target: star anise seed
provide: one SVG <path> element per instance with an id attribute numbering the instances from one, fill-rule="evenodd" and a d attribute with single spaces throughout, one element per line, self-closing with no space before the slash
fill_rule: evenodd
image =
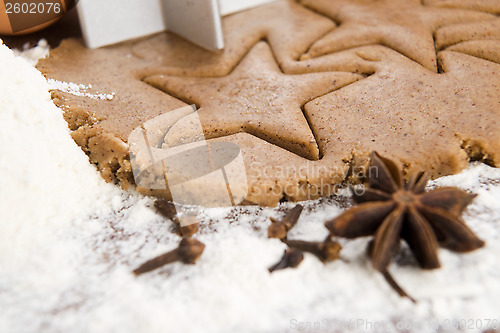
<path id="1" fill-rule="evenodd" d="M 434 269 L 440 267 L 437 251 L 439 245 L 454 251 L 463 252 L 472 251 L 484 246 L 484 242 L 477 237 L 466 225 L 460 216 L 475 196 L 457 188 L 447 187 L 425 192 L 425 188 L 429 178 L 423 171 L 414 175 L 405 183 L 401 171 L 393 161 L 380 156 L 372 151 L 369 170 L 377 172 L 369 175 L 368 186 L 362 194 L 354 194 L 353 198 L 359 205 L 352 208 L 335 218 L 324 223 L 333 235 L 348 238 L 355 238 L 364 236 L 375 235 L 371 252 L 371 256 L 373 267 L 385 275 L 392 256 L 399 248 L 401 238 L 407 242 L 420 266 L 425 269 Z"/>
<path id="2" fill-rule="evenodd" d="M 459 217 L 475 196 L 457 188 L 441 188 L 425 193 L 425 186 L 429 180 L 425 173 L 415 174 L 408 182 L 404 183 L 402 173 L 395 163 L 373 152 L 370 161 L 370 170 L 377 171 L 369 177 L 369 186 L 363 194 L 354 194 L 354 199 L 359 205 L 350 209 L 336 218 L 325 223 L 327 227 L 334 235 L 349 238 L 374 235 L 375 239 L 372 254 L 373 266 L 383 272 L 387 267 L 390 260 L 389 254 L 399 247 L 400 236 L 407 242 L 421 267 L 427 269 L 432 269 L 440 266 L 437 254 L 438 244 L 454 251 L 465 252 L 471 251 L 483 246 L 484 242 L 473 233 Z"/>

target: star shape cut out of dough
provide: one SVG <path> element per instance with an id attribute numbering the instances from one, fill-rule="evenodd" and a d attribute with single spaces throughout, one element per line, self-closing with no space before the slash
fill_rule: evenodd
<path id="1" fill-rule="evenodd" d="M 477 22 L 451 25 L 443 27 L 436 31 L 435 36 L 435 43 L 438 50 L 444 49 L 464 53 L 495 62 L 500 63 L 500 19 L 496 19 L 483 22 Z"/>
<path id="2" fill-rule="evenodd" d="M 261 42 L 256 44 L 229 76 L 212 78 L 180 77 L 155 75 L 144 78 L 145 82 L 185 102 L 199 105 L 198 115 L 207 139 L 229 135 L 241 132 L 246 132 L 308 159 L 317 160 L 320 156 L 315 137 L 301 108 L 306 103 L 314 99 L 360 79 L 362 76 L 350 73 L 333 72 L 287 75 L 281 72 L 267 43 Z M 178 121 L 166 135 L 165 142 L 168 146 L 186 142 L 191 138 L 196 137 L 197 129 L 194 118 L 188 116 Z"/>
<path id="3" fill-rule="evenodd" d="M 339 159 L 350 160 L 353 167 L 360 167 L 366 162 L 371 151 L 380 151 L 398 161 L 407 174 L 420 170 L 427 170 L 435 177 L 456 173 L 467 167 L 469 160 L 481 160 L 496 167 L 500 167 L 500 64 L 459 53 L 444 50 L 437 55 L 444 73 L 440 74 L 432 72 L 390 49 L 380 46 L 366 46 L 354 51 L 366 61 L 371 61 L 376 70 L 374 75 L 310 102 L 304 106 L 312 128 L 316 135 L 319 145 L 325 156 L 320 162 L 331 163 Z"/>
<path id="4" fill-rule="evenodd" d="M 477 22 L 457 24 L 451 25 L 438 29 L 435 34 L 436 44 L 436 48 L 439 50 L 443 49 L 451 45 L 474 40 L 479 40 L 486 41 L 491 40 L 500 41 L 500 19 L 490 20 L 483 22 Z"/>
<path id="5" fill-rule="evenodd" d="M 302 0 L 301 3 L 331 18 L 341 25 L 323 38 L 314 43 L 306 54 L 302 58 L 316 57 L 330 53 L 359 46 L 374 44 L 380 44 L 393 49 L 433 71 L 437 72 L 436 57 L 433 36 L 433 32 L 441 26 L 451 24 L 493 19 L 496 17 L 489 14 L 465 10 L 422 6 L 420 0 L 384 0 L 380 1 L 358 0 Z"/>
<path id="6" fill-rule="evenodd" d="M 460 52 L 480 58 L 498 63 L 500 63 L 500 41 L 467 41 L 447 48 L 446 50 Z"/>
<path id="7" fill-rule="evenodd" d="M 481 11 L 488 12 L 494 14 L 500 14 L 500 2 L 497 0 L 477 0 L 473 1 L 469 0 L 423 0 L 423 5 L 429 5 L 448 8 L 460 8 Z"/>
<path id="8" fill-rule="evenodd" d="M 225 48 L 223 52 L 215 53 L 196 46 L 170 33 L 161 34 L 138 43 L 133 49 L 134 55 L 149 61 L 155 61 L 157 66 L 163 66 L 161 70 L 163 74 L 183 76 L 223 76 L 228 74 L 254 45 L 261 40 L 266 40 L 270 45 L 282 70 L 287 73 L 297 66 L 298 60 L 302 54 L 306 52 L 312 43 L 324 35 L 335 27 L 335 23 L 329 19 L 299 5 L 292 0 L 279 1 L 224 17 L 222 21 L 225 43 Z M 159 69 L 156 65 L 151 71 L 157 74 Z"/>

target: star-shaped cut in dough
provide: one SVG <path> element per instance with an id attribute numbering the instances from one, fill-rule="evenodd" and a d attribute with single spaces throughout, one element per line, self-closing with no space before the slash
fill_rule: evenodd
<path id="1" fill-rule="evenodd" d="M 500 19 L 493 20 L 489 20 L 484 22 L 477 22 L 458 24 L 451 25 L 438 29 L 435 34 L 436 44 L 436 48 L 439 50 L 443 49 L 451 45 L 474 40 L 487 41 L 491 40 L 500 41 Z"/>
<path id="2" fill-rule="evenodd" d="M 197 104 L 200 108 L 197 113 L 202 125 L 206 138 L 220 137 L 242 132 L 246 132 L 311 160 L 320 159 L 320 153 L 313 133 L 301 108 L 307 102 L 360 79 L 362 76 L 350 73 L 333 72 L 287 75 L 281 72 L 267 43 L 261 42 L 256 45 L 229 76 L 212 78 L 180 77 L 157 75 L 150 76 L 144 79 L 145 82 L 161 90 L 186 102 Z M 166 135 L 165 142 L 169 145 L 180 143 L 196 136 L 197 128 L 193 117 L 188 116 L 178 121 Z M 170 134 L 181 133 L 181 137 Z"/>
<path id="3" fill-rule="evenodd" d="M 436 47 L 438 50 L 443 49 L 464 53 L 495 62 L 500 63 L 500 19 L 478 22 L 452 25 L 440 28 L 435 34 Z"/>
<path id="4" fill-rule="evenodd" d="M 301 55 L 306 52 L 313 42 L 324 35 L 336 26 L 332 21 L 297 4 L 292 0 L 279 1 L 224 17 L 222 21 L 225 43 L 225 48 L 223 52 L 215 53 L 196 46 L 170 33 L 162 34 L 138 43 L 134 48 L 134 54 L 139 57 L 151 61 L 155 61 L 161 68 L 162 74 L 184 76 L 222 76 L 227 75 L 257 42 L 265 39 L 270 45 L 282 70 L 287 73 L 295 67 Z M 155 67 L 152 72 L 158 73 L 159 68 Z"/>
<path id="5" fill-rule="evenodd" d="M 338 51 L 365 45 L 380 44 L 393 49 L 433 71 L 437 72 L 436 57 L 433 36 L 433 32 L 441 26 L 451 24 L 494 19 L 496 17 L 489 14 L 465 10 L 422 6 L 420 0 L 383 0 L 379 1 L 363 0 L 300 0 L 304 5 L 331 18 L 341 25 L 324 37 L 313 44 L 303 59 L 319 56 Z"/>
<path id="6" fill-rule="evenodd" d="M 469 41 L 461 43 L 448 47 L 446 50 L 465 53 L 473 56 L 487 60 L 493 61 L 500 64 L 500 41 L 489 41 Z"/>
<path id="7" fill-rule="evenodd" d="M 500 14 L 500 2 L 497 0 L 473 0 L 475 1 L 467 0 L 423 0 L 423 5 L 429 5 L 448 8 L 460 8 L 481 11 L 488 12 L 494 14 Z"/>
<path id="8" fill-rule="evenodd" d="M 500 162 L 500 64 L 456 52 L 444 51 L 437 54 L 444 74 L 434 73 L 390 49 L 380 46 L 359 47 L 355 52 L 363 57 L 365 62 L 371 59 L 377 73 L 369 77 L 306 104 L 305 110 L 324 156 L 320 162 L 331 163 L 339 159 L 351 160 L 352 167 L 359 167 L 363 159 L 367 159 L 371 151 L 379 151 L 400 162 L 408 173 L 419 170 L 429 170 L 433 177 L 459 172 L 466 167 L 469 160 L 481 160 L 498 167 Z"/>

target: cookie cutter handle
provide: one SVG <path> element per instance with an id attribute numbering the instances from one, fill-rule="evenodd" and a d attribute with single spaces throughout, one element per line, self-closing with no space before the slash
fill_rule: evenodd
<path id="1" fill-rule="evenodd" d="M 210 50 L 220 50 L 224 48 L 224 43 L 221 20 L 221 16 L 219 12 L 219 5 L 217 0 L 162 0 L 163 15 L 167 30 L 171 31 L 200 46 Z"/>
<path id="2" fill-rule="evenodd" d="M 236 12 L 272 2 L 277 0 L 83 0 L 78 3 L 77 7 L 82 33 L 88 48 L 96 48 L 114 44 L 128 40 L 138 38 L 168 30 L 174 32 L 198 45 L 211 50 L 220 50 L 224 48 L 224 43 L 221 20 L 221 16 L 228 15 Z"/>

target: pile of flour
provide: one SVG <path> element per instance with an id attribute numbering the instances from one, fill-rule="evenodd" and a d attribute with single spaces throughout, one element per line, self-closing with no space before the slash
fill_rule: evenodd
<path id="1" fill-rule="evenodd" d="M 52 104 L 47 83 L 39 72 L 5 46 L 0 46 L 0 246 L 0 332 L 358 332 L 428 332 L 440 327 L 442 331 L 455 332 L 460 325 L 468 332 L 485 330 L 487 326 L 500 328 L 500 255 L 500 170 L 476 163 L 461 174 L 440 179 L 430 186 L 457 186 L 479 194 L 463 218 L 487 244 L 485 248 L 465 255 L 439 250 L 443 268 L 433 271 L 423 271 L 417 268 L 408 253 L 401 254 L 390 270 L 403 287 L 420 302 L 416 304 L 399 297 L 371 267 L 364 252 L 368 239 L 343 241 L 342 260 L 324 265 L 308 253 L 300 267 L 268 274 L 267 268 L 280 258 L 285 248 L 280 241 L 266 239 L 270 216 L 279 217 L 294 204 L 284 204 L 277 208 L 242 207 L 199 210 L 201 229 L 197 238 L 206 244 L 206 249 L 197 265 L 174 264 L 137 278 L 130 272 L 147 259 L 176 247 L 180 239 L 175 233 L 173 224 L 155 213 L 151 199 L 123 191 L 103 181 L 85 155 L 72 140 L 60 110 Z M 304 203 L 305 210 L 289 238 L 321 240 L 328 234 L 322 222 L 339 214 L 348 198 L 341 196 Z"/>

